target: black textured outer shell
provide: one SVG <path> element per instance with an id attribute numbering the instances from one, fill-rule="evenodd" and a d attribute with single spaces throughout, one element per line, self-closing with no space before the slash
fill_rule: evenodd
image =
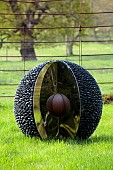
<path id="1" fill-rule="evenodd" d="M 79 88 L 81 101 L 81 115 L 79 129 L 78 129 L 76 137 L 80 139 L 87 139 L 93 133 L 97 126 L 101 117 L 102 111 L 102 102 L 101 93 L 99 88 L 96 82 L 92 76 L 84 69 L 78 65 L 67 61 L 61 61 L 59 62 L 63 62 L 69 66 L 72 70 L 77 80 Z M 19 127 L 23 133 L 27 136 L 39 136 L 39 134 L 37 130 L 34 118 L 33 109 L 33 96 L 35 83 L 38 76 L 41 70 L 47 63 L 46 61 L 45 63 L 41 64 L 30 71 L 24 77 L 21 81 L 17 89 L 15 97 L 14 106 L 14 110 L 16 121 Z"/>
<path id="2" fill-rule="evenodd" d="M 77 80 L 78 85 L 80 93 L 81 105 L 81 114 L 79 128 L 77 132 L 77 133 L 76 137 L 80 139 L 85 139 L 89 138 L 96 128 L 100 120 L 102 113 L 102 97 L 101 92 L 97 83 L 90 73 L 88 71 L 81 67 L 77 65 L 70 62 L 65 61 L 65 63 L 67 63 L 72 70 Z"/>
<path id="3" fill-rule="evenodd" d="M 35 136 L 39 136 L 39 134 L 36 127 L 34 118 L 33 107 L 33 96 L 35 83 L 38 76 L 41 70 L 46 64 L 47 63 L 44 63 L 34 68 L 26 74 L 22 80 L 21 81 L 17 89 L 14 102 L 14 112 L 16 120 L 17 123 L 22 132 L 27 136 L 31 136 L 31 137 Z"/>

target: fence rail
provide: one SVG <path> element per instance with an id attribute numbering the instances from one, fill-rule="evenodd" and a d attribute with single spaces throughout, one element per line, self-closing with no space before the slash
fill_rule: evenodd
<path id="1" fill-rule="evenodd" d="M 78 30 L 79 34 L 78 39 L 74 40 L 63 40 L 59 39 L 54 41 L 55 40 L 47 40 L 43 41 L 39 40 L 40 41 L 35 40 L 34 43 L 36 45 L 43 45 L 54 44 L 59 45 L 63 44 L 65 45 L 68 43 L 78 43 L 79 47 L 78 54 L 74 54 L 74 55 L 70 57 L 75 61 L 74 57 L 78 57 L 76 60 L 78 60 L 78 61 L 81 66 L 83 62 L 88 61 L 84 58 L 86 57 L 92 57 L 90 58 L 96 57 L 100 57 L 102 58 L 106 57 L 106 61 L 109 56 L 113 58 L 113 51 L 108 53 L 106 53 L 84 54 L 82 46 L 83 43 L 100 43 L 109 44 L 113 43 L 113 38 L 109 39 L 109 37 L 104 37 L 103 35 L 103 39 L 98 39 L 92 38 L 94 39 L 88 39 L 88 40 L 84 38 L 89 36 L 90 38 L 95 35 L 84 35 L 84 37 L 83 36 L 81 32 L 85 29 L 85 30 L 89 29 L 91 30 L 105 28 L 107 29 L 113 29 L 113 24 L 104 24 L 86 25 L 86 26 L 81 24 L 81 22 L 79 22 L 79 24 L 75 26 L 72 26 L 67 24 L 67 26 L 51 26 L 53 27 L 47 26 L 42 26 L 29 28 L 29 30 L 59 30 L 64 29 L 68 30 L 69 29 Z M 80 0 L 80 10 L 79 12 L 71 13 L 57 13 L 50 12 L 52 13 L 43 13 L 43 16 L 55 16 L 62 17 L 60 16 L 72 17 L 75 15 L 81 15 L 79 16 L 88 15 L 97 16 L 101 15 L 105 15 L 107 14 L 112 15 L 113 11 L 109 11 L 85 12 L 82 11 L 82 1 Z M 3 68 L 2 64 L 1 62 L 0 68 L 0 75 L 2 74 L 1 73 L 16 73 L 17 71 L 17 74 L 22 72 L 24 74 L 30 70 L 25 66 L 27 66 L 27 62 L 23 60 L 23 64 L 22 69 L 9 69 Z M 101 67 L 97 66 L 89 67 L 85 68 L 89 71 L 111 71 L 113 74 L 113 67 L 109 66 L 106 65 Z M 19 55 L 9 55 L 8 52 L 8 48 L 6 47 L 7 52 L 6 53 L 8 54 L 0 54 L 0 62 L 4 61 L 5 58 L 7 60 L 5 60 L 6 62 L 9 58 L 14 60 L 15 58 L 19 58 L 20 60 L 21 56 Z M 59 58 L 69 58 L 69 56 L 65 55 L 36 55 L 37 58 Z M 9 31 L 20 30 L 24 28 L 22 27 L 12 27 L 5 26 L 1 27 L 0 26 L 0 31 L 4 31 L 11 30 Z M 16 41 L 17 40 L 10 40 L 8 39 L 0 43 L 2 43 L 6 46 L 10 44 L 13 46 L 17 44 L 17 45 L 20 44 L 20 40 Z M 23 13 L 12 13 L 0 12 L 0 16 L 12 16 L 16 15 L 17 16 L 19 15 L 23 16 L 27 14 Z M 3 85 L 4 87 L 5 88 L 11 86 L 11 87 L 16 86 L 18 86 L 18 83 L 7 83 L 5 84 L 4 82 L 0 81 L 0 89 Z M 103 85 L 108 85 L 106 84 L 112 85 L 113 83 L 113 79 L 109 80 L 111 81 L 105 81 L 107 80 L 102 81 L 98 81 L 98 84 Z M 42 3 L 58 2 L 65 1 L 63 0 L 38 0 L 39 3 L 44 2 Z M 6 95 L 0 95 L 0 98 L 14 98 L 14 95 L 8 95 L 4 94 Z M 35 1 L 25 1 L 17 0 L 16 2 L 27 4 L 28 3 L 35 3 Z M 30 14 L 32 13 L 27 13 L 28 16 L 32 15 Z M 37 13 L 37 16 L 41 14 L 39 13 L 41 12 Z M 5 3 L 10 1 L 6 0 Z M 31 43 L 32 42 L 27 42 L 27 44 Z M 26 43 L 24 40 L 22 43 Z M 1 0 L 1 2 L 5 2 L 4 1 Z M 112 30 L 112 34 L 113 34 L 113 30 Z M 0 78 L 2 81 L 1 77 Z"/>

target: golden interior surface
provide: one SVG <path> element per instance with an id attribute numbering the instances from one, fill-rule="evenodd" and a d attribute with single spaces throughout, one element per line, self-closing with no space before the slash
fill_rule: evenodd
<path id="1" fill-rule="evenodd" d="M 80 119 L 81 110 L 81 106 L 79 90 L 78 85 L 76 79 L 73 74 L 72 70 L 63 62 L 58 61 L 54 62 L 50 62 L 45 65 L 40 72 L 37 78 L 34 89 L 33 104 L 35 122 L 37 127 L 37 129 L 42 139 L 49 137 L 49 136 L 53 138 L 55 137 L 60 138 L 66 137 L 70 137 L 74 138 L 75 137 L 78 130 Z M 47 100 L 51 95 L 55 94 L 58 93 L 66 95 L 70 101 L 71 106 L 69 112 L 60 118 L 57 118 L 50 114 L 47 109 L 46 104 Z"/>

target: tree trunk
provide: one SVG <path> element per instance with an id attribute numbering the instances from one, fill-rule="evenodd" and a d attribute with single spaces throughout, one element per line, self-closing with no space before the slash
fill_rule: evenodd
<path id="1" fill-rule="evenodd" d="M 21 47 L 20 51 L 22 58 L 23 61 L 36 60 L 37 60 L 34 48 L 34 43 L 33 38 L 26 38 L 22 41 L 21 42 Z"/>
<path id="2" fill-rule="evenodd" d="M 73 43 L 71 42 L 67 42 L 66 45 L 66 56 L 73 56 Z"/>
<path id="3" fill-rule="evenodd" d="M 72 35 L 70 36 L 66 35 L 65 37 L 66 45 L 66 56 L 73 56 L 74 55 L 73 52 L 73 48 L 74 42 L 79 36 L 79 32 L 76 36 Z"/>
<path id="4" fill-rule="evenodd" d="M 0 48 L 2 48 L 3 43 L 1 39 L 0 40 Z"/>
<path id="5" fill-rule="evenodd" d="M 65 37 L 66 45 L 66 56 L 73 56 L 73 46 L 74 42 L 72 42 L 73 38 L 74 37 L 70 36 L 66 35 Z"/>

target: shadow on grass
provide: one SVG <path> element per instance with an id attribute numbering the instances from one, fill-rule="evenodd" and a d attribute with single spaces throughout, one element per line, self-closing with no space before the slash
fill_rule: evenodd
<path id="1" fill-rule="evenodd" d="M 90 138 L 86 141 L 88 141 L 88 143 L 93 143 L 103 142 L 107 143 L 105 142 L 109 142 L 113 143 L 113 136 L 111 135 L 102 135 L 98 136 L 94 136 Z"/>
<path id="2" fill-rule="evenodd" d="M 65 144 L 76 145 L 90 145 L 96 143 L 113 143 L 113 136 L 105 135 L 102 135 L 98 136 L 93 136 L 88 139 L 85 140 L 71 139 L 72 138 L 64 139 L 59 140 L 61 139 L 47 139 L 43 141 L 51 143 L 56 142 L 64 142 Z"/>
<path id="3" fill-rule="evenodd" d="M 85 140 L 71 139 L 73 138 L 58 139 L 51 138 L 43 139 L 43 141 L 40 137 L 36 136 L 38 137 L 28 137 L 24 135 L 23 134 L 20 138 L 20 135 L 17 135 L 16 138 L 18 140 L 20 140 L 21 137 L 22 140 L 29 141 L 30 139 L 30 143 L 32 140 L 32 142 L 34 141 L 38 143 L 40 143 L 40 142 L 44 144 L 44 143 L 47 144 L 48 144 L 62 143 L 63 142 L 64 144 L 71 145 L 84 145 L 82 146 L 87 145 L 93 145 L 95 143 L 99 144 L 100 143 L 106 143 L 104 144 L 109 143 L 113 143 L 113 136 L 108 135 L 104 135 L 96 136 L 96 135 L 89 138 Z"/>
<path id="4" fill-rule="evenodd" d="M 108 135 L 104 135 L 96 136 L 96 135 L 89 138 L 90 139 L 82 140 L 77 140 L 76 139 L 75 144 L 85 145 L 89 144 L 88 145 L 96 143 L 113 143 L 113 136 Z M 72 139 L 73 142 L 70 142 L 74 144 L 74 139 L 73 141 Z"/>

